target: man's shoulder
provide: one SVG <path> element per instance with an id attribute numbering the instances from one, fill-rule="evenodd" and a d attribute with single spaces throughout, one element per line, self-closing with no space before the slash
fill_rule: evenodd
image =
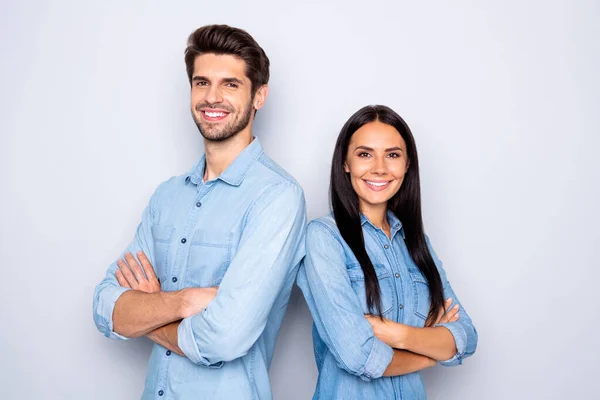
<path id="1" fill-rule="evenodd" d="M 252 182 L 254 184 L 259 184 L 264 187 L 276 185 L 289 187 L 298 190 L 302 193 L 302 188 L 295 178 L 275 161 L 263 152 L 257 160 L 248 177 Z"/>

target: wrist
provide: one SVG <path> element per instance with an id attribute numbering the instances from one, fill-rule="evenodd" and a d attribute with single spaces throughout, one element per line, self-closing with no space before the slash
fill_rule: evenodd
<path id="1" fill-rule="evenodd" d="M 186 289 L 176 291 L 168 292 L 160 292 L 164 302 L 168 305 L 168 308 L 172 310 L 172 313 L 176 316 L 175 320 L 181 319 L 185 318 L 188 307 L 186 300 L 188 294 Z"/>
<path id="2" fill-rule="evenodd" d="M 191 292 L 188 288 L 184 288 L 174 293 L 179 307 L 178 312 L 179 318 L 183 319 L 191 315 L 191 311 L 190 313 L 191 303 L 190 298 Z"/>
<path id="3" fill-rule="evenodd" d="M 394 347 L 399 349 L 408 350 L 410 346 L 410 341 L 411 333 L 413 328 L 411 326 L 399 323 L 398 324 L 397 331 L 398 333 L 396 337 L 395 343 Z"/>

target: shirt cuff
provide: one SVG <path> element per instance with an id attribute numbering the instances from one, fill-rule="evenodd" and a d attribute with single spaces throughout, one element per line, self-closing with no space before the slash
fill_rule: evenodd
<path id="1" fill-rule="evenodd" d="M 195 315 L 183 319 L 178 327 L 178 346 L 186 356 L 189 359 L 195 364 L 202 365 L 212 368 L 221 368 L 223 361 L 212 364 L 206 358 L 201 355 L 195 339 L 192 323 L 192 319 L 197 316 Z"/>
<path id="2" fill-rule="evenodd" d="M 102 290 L 102 294 L 98 297 L 97 314 L 101 320 L 101 332 L 107 337 L 112 339 L 127 340 L 128 338 L 119 334 L 114 332 L 113 321 L 113 313 L 116 302 L 123 293 L 132 289 L 114 285 L 108 285 Z"/>
<path id="3" fill-rule="evenodd" d="M 447 360 L 438 362 L 440 365 L 447 366 L 462 365 L 462 359 L 466 350 L 466 344 L 467 336 L 465 331 L 463 327 L 457 322 L 451 322 L 449 323 L 436 324 L 435 326 L 442 326 L 446 328 L 450 331 L 454 338 L 455 343 L 457 350 L 456 354 L 451 358 Z"/>
<path id="4" fill-rule="evenodd" d="M 376 337 L 373 337 L 373 346 L 364 367 L 363 373 L 361 377 L 363 380 L 368 381 L 381 377 L 391 362 L 393 357 L 394 351 L 390 346 L 386 344 Z"/>

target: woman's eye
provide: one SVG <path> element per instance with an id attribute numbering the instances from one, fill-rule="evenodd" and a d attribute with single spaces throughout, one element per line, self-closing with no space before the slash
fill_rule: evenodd
<path id="1" fill-rule="evenodd" d="M 360 157 L 370 157 L 370 154 L 366 152 L 362 152 L 357 155 Z"/>
<path id="2" fill-rule="evenodd" d="M 397 158 L 401 156 L 399 153 L 391 153 L 387 155 L 392 158 Z"/>

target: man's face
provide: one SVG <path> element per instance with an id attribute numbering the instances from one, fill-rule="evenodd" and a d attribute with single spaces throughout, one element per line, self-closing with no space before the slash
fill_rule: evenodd
<path id="1" fill-rule="evenodd" d="M 204 54 L 196 57 L 194 64 L 194 71 L 192 77 L 191 100 L 191 111 L 195 122 L 204 138 L 210 141 L 223 141 L 232 137 L 247 127 L 252 118 L 254 110 L 251 92 L 251 82 L 245 72 L 246 65 L 244 61 L 231 55 Z"/>

